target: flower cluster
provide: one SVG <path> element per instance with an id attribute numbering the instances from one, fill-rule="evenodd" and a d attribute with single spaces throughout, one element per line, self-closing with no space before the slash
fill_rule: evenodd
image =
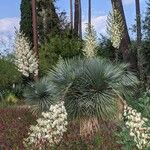
<path id="1" fill-rule="evenodd" d="M 107 19 L 107 29 L 109 36 L 110 34 L 112 45 L 113 43 L 113 47 L 118 49 L 120 45 L 122 38 L 123 34 L 122 36 L 123 30 L 123 26 L 124 28 L 123 24 L 122 17 L 120 13 L 116 10 L 114 9 L 112 13 L 110 13 Z"/>
<path id="2" fill-rule="evenodd" d="M 35 54 L 34 53 L 30 48 L 30 45 L 27 39 L 24 34 L 23 34 L 19 32 L 16 33 L 15 44 L 15 62 L 18 68 L 18 69 L 24 76 L 29 77 L 30 74 L 33 74 L 35 77 L 38 73 L 38 61 Z"/>
<path id="3" fill-rule="evenodd" d="M 60 103 L 55 105 L 51 105 L 51 106 L 48 112 L 43 112 L 42 114 L 42 118 L 37 119 L 37 125 L 33 126 L 30 127 L 30 131 L 29 136 L 26 140 L 25 138 L 25 145 L 28 146 L 33 147 L 38 149 L 42 149 L 44 147 L 48 146 L 52 146 L 59 143 L 61 140 L 63 136 L 63 133 L 66 132 L 67 128 L 66 127 L 68 123 L 67 122 L 67 115 L 66 110 L 64 106 L 64 102 L 62 102 Z"/>
<path id="4" fill-rule="evenodd" d="M 141 116 L 141 113 L 138 113 L 137 110 L 134 109 L 126 105 L 124 107 L 124 115 L 126 122 L 126 126 L 130 131 L 130 136 L 133 137 L 137 147 L 139 148 L 137 149 L 142 149 L 150 146 L 150 127 L 148 127 L 146 123 L 147 123 L 148 119 Z"/>
<path id="5" fill-rule="evenodd" d="M 84 55 L 88 58 L 88 57 L 92 57 L 95 56 L 97 51 L 96 50 L 98 44 L 97 43 L 97 39 L 96 32 L 92 26 L 91 26 L 90 30 L 88 26 L 87 26 L 85 34 L 85 46 L 83 50 Z"/>

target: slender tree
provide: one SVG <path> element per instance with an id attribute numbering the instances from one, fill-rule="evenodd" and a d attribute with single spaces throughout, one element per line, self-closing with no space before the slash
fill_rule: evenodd
<path id="1" fill-rule="evenodd" d="M 123 56 L 123 60 L 128 63 L 130 63 L 128 62 L 132 63 L 130 60 L 129 54 L 130 44 L 130 42 L 131 44 L 130 39 L 127 26 L 124 12 L 123 7 L 122 0 L 111 0 L 113 9 L 116 10 L 121 14 L 123 23 L 124 25 L 123 33 L 123 37 L 121 41 L 120 48 L 121 51 Z"/>
<path id="2" fill-rule="evenodd" d="M 79 8 L 79 0 L 75 0 L 74 3 L 74 31 L 77 36 L 79 32 L 79 11 L 80 13 Z"/>
<path id="3" fill-rule="evenodd" d="M 82 40 L 82 9 L 81 0 L 79 0 L 79 36 Z"/>
<path id="4" fill-rule="evenodd" d="M 72 3 L 73 5 L 73 0 L 70 0 L 70 18 L 71 30 L 73 30 L 73 10 Z"/>
<path id="5" fill-rule="evenodd" d="M 33 36 L 33 49 L 36 56 L 37 60 L 39 59 L 38 44 L 38 39 L 37 24 L 37 20 L 36 5 L 36 1 L 34 0 L 32 0 L 32 22 Z M 38 73 L 35 77 L 35 80 L 38 80 Z"/>
<path id="6" fill-rule="evenodd" d="M 55 0 L 36 0 L 36 4 L 37 20 L 37 28 L 39 40 L 41 42 L 51 33 L 55 32 L 56 30 L 58 31 L 61 27 L 60 23 L 60 19 L 57 13 L 56 12 L 55 4 Z M 33 42 L 33 38 L 32 23 L 32 0 L 22 0 L 21 3 L 20 10 L 21 8 L 21 16 L 20 27 L 20 31 L 24 33 L 26 37 L 31 41 L 29 42 Z"/>
<path id="7" fill-rule="evenodd" d="M 144 74 L 144 70 L 142 61 L 141 50 L 142 35 L 141 30 L 141 21 L 140 6 L 140 1 L 139 0 L 135 0 L 136 10 L 136 22 L 137 36 L 137 49 L 138 63 L 139 74 L 141 81 L 145 82 L 144 81 L 144 77 L 145 79 Z"/>
<path id="8" fill-rule="evenodd" d="M 88 3 L 89 8 L 88 9 L 88 20 L 89 30 L 90 32 L 91 26 L 91 0 L 89 0 Z"/>
<path id="9" fill-rule="evenodd" d="M 137 34 L 137 45 L 139 49 L 141 46 L 141 41 L 142 37 L 141 30 L 141 19 L 140 8 L 140 4 L 139 0 L 135 0 L 136 8 L 136 20 Z"/>

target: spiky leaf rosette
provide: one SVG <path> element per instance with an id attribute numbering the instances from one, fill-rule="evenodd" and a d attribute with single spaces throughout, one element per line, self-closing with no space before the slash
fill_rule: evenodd
<path id="1" fill-rule="evenodd" d="M 34 53 L 30 48 L 30 44 L 29 44 L 28 40 L 23 33 L 17 32 L 16 33 L 15 44 L 14 49 L 15 47 L 15 62 L 18 68 L 18 69 L 24 76 L 29 77 L 30 74 L 33 74 L 35 77 L 38 73 L 38 61 L 35 54 Z"/>
<path id="2" fill-rule="evenodd" d="M 113 47 L 118 49 L 120 45 L 121 41 L 123 37 L 123 31 L 124 27 L 122 17 L 120 13 L 116 10 L 114 9 L 112 13 L 109 13 L 108 17 L 107 18 L 107 31 L 109 36 L 110 36 L 112 44 L 113 44 Z"/>
<path id="3" fill-rule="evenodd" d="M 124 97 L 128 94 L 132 94 L 132 91 L 137 83 L 137 79 L 134 75 L 127 71 L 126 72 L 127 65 L 122 65 L 124 64 L 118 65 L 112 64 L 112 63 L 102 59 L 93 57 L 89 59 L 76 58 L 68 60 L 61 60 L 58 64 L 49 74 L 49 79 L 54 85 L 57 91 L 59 99 L 63 99 L 65 102 L 66 109 L 70 119 L 76 119 L 95 118 L 95 117 L 99 120 L 111 119 L 115 117 L 117 109 L 116 101 L 118 96 Z"/>
<path id="4" fill-rule="evenodd" d="M 42 78 L 44 79 L 41 79 L 35 83 L 30 83 L 28 87 L 24 90 L 24 94 L 23 94 L 25 98 L 26 102 L 32 106 L 34 106 L 35 110 L 39 112 L 47 111 L 53 103 L 54 102 L 52 96 L 54 92 L 53 85 L 52 87 L 46 78 Z"/>
<path id="5" fill-rule="evenodd" d="M 97 38 L 96 31 L 95 31 L 93 26 L 90 27 L 90 30 L 88 25 L 85 30 L 85 45 L 83 49 L 84 56 L 85 55 L 88 59 L 88 57 L 92 57 L 96 56 L 97 50 L 97 46 L 98 46 L 97 42 Z"/>

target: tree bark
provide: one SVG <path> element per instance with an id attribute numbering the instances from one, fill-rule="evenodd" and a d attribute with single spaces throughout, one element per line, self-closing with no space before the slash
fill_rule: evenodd
<path id="1" fill-rule="evenodd" d="M 131 44 L 129 35 L 127 26 L 124 12 L 123 7 L 122 0 L 111 0 L 113 9 L 117 10 L 121 15 L 122 16 L 122 20 L 124 25 L 123 33 L 123 37 L 121 41 L 120 48 L 119 48 L 121 51 L 123 56 L 123 60 L 127 63 L 131 63 L 129 54 L 130 44 Z"/>
<path id="2" fill-rule="evenodd" d="M 89 2 L 88 7 L 89 5 L 88 12 L 88 21 L 89 31 L 91 31 L 91 0 L 87 1 Z"/>
<path id="3" fill-rule="evenodd" d="M 140 2 L 139 0 L 135 0 L 136 10 L 136 22 L 137 36 L 137 50 L 138 64 L 139 75 L 140 79 L 142 82 L 143 83 L 142 86 L 145 87 L 145 75 L 143 66 L 142 62 L 141 49 L 142 36 L 141 29 L 141 19 L 140 6 Z"/>
<path id="4" fill-rule="evenodd" d="M 77 36 L 79 32 L 79 0 L 75 0 L 74 5 L 75 9 L 74 7 L 75 10 L 74 15 L 74 31 Z"/>
<path id="5" fill-rule="evenodd" d="M 72 5 L 73 1 L 71 0 L 70 1 L 70 19 L 71 31 L 73 31 L 73 9 Z"/>
<path id="6" fill-rule="evenodd" d="M 82 40 L 82 9 L 81 0 L 79 0 L 79 36 Z"/>
<path id="7" fill-rule="evenodd" d="M 37 25 L 37 21 L 36 6 L 36 1 L 34 0 L 32 0 L 32 21 L 33 35 L 33 47 L 34 45 L 33 49 L 36 55 L 38 62 L 39 60 L 38 45 L 38 40 Z M 35 80 L 38 80 L 38 74 L 35 78 Z"/>

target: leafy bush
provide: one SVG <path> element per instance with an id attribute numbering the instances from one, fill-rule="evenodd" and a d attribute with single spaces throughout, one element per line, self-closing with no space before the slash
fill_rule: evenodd
<path id="1" fill-rule="evenodd" d="M 144 41 L 142 45 L 142 49 L 141 52 L 143 56 L 143 61 L 142 59 L 144 66 L 144 67 L 146 74 L 148 74 L 149 76 L 150 72 L 150 67 L 149 63 L 150 55 L 150 42 L 148 41 Z"/>
<path id="2" fill-rule="evenodd" d="M 3 95 L 3 97 L 0 101 L 0 108 L 5 108 L 14 106 L 18 105 L 20 101 L 13 93 L 9 93 L 8 95 L 4 97 Z"/>
<path id="3" fill-rule="evenodd" d="M 0 149 L 5 149 L 3 148 L 10 149 L 24 149 L 23 144 L 23 139 L 27 137 L 30 125 L 35 123 L 36 118 L 33 116 L 31 114 L 27 108 L 14 108 L 16 107 L 12 108 L 0 109 L 0 145 Z"/>
<path id="4" fill-rule="evenodd" d="M 82 55 L 82 50 L 81 52 L 82 46 L 82 41 L 76 38 L 71 38 L 67 36 L 63 35 L 57 35 L 53 37 L 51 37 L 41 46 L 40 53 L 40 67 L 41 75 L 42 75 L 48 72 L 51 67 L 56 64 L 60 55 L 63 58 L 71 58 L 75 56 Z"/>
<path id="5" fill-rule="evenodd" d="M 143 116 L 150 119 L 150 90 L 149 90 L 144 93 L 143 94 L 136 102 L 136 106 L 134 106 L 138 108 L 137 109 L 141 112 Z"/>
<path id="6" fill-rule="evenodd" d="M 131 138 L 130 134 L 129 129 L 128 129 L 122 124 L 120 124 L 120 130 L 119 130 L 115 133 L 117 138 L 117 143 L 121 145 L 122 145 L 121 150 L 131 150 L 136 148 L 136 145 L 133 139 L 134 138 Z"/>
<path id="7" fill-rule="evenodd" d="M 98 52 L 97 52 L 99 56 L 109 59 L 113 61 L 114 61 L 115 57 L 115 53 L 116 49 L 112 46 L 112 44 L 111 40 L 106 37 L 102 35 L 101 36 L 99 39 L 99 43 Z"/>
<path id="8" fill-rule="evenodd" d="M 2 90 L 6 89 L 4 90 L 12 88 L 13 84 L 17 84 L 17 83 L 21 82 L 21 75 L 18 71 L 14 64 L 13 63 L 9 61 L 4 59 L 0 59 L 0 89 Z"/>
<path id="9" fill-rule="evenodd" d="M 16 104 L 18 101 L 18 99 L 14 94 L 10 93 L 6 98 L 6 102 L 7 102 L 11 104 Z"/>

